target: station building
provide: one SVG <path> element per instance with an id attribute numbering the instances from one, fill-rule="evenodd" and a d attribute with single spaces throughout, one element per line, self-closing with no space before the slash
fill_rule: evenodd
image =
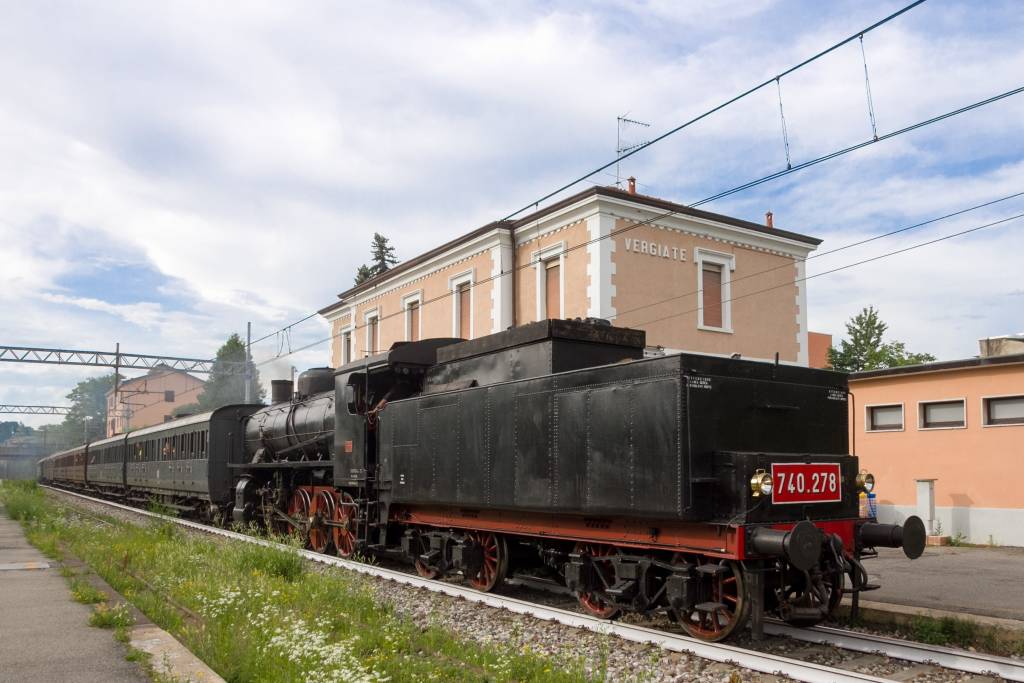
<path id="1" fill-rule="evenodd" d="M 1024 459 L 1024 336 L 982 340 L 980 357 L 861 372 L 850 375 L 853 411 L 851 443 L 862 467 L 876 475 L 880 521 L 901 521 L 911 514 L 921 514 L 928 524 L 928 506 L 921 506 L 921 483 L 932 479 L 934 515 L 930 531 L 938 535 L 956 536 L 973 543 L 1024 546 L 1024 498 L 1019 475 Z"/>
<path id="2" fill-rule="evenodd" d="M 112 389 L 106 393 L 107 413 L 106 437 L 124 433 L 129 430 L 155 425 L 172 419 L 173 410 L 178 405 L 194 403 L 205 385 L 204 381 L 185 372 L 165 365 L 157 365 L 142 376 L 121 381 L 116 392 Z"/>
<path id="3" fill-rule="evenodd" d="M 686 351 L 808 365 L 810 352 L 803 262 L 821 240 L 773 227 L 771 213 L 762 224 L 691 208 L 636 192 L 632 181 L 629 190 L 600 186 L 587 189 L 515 221 L 491 223 L 458 237 L 339 294 L 338 299 L 318 312 L 332 325 L 331 365 L 337 367 L 368 354 L 386 350 L 395 342 L 434 337 L 452 337 L 470 339 L 547 318 L 601 318 L 619 326 L 645 329 L 652 352 Z"/>

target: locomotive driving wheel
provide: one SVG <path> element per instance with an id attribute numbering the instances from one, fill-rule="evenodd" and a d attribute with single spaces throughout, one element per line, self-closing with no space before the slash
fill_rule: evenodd
<path id="1" fill-rule="evenodd" d="M 331 529 L 325 525 L 323 521 L 334 519 L 335 510 L 337 506 L 334 496 L 328 491 L 320 491 L 313 499 L 313 503 L 311 511 L 312 520 L 309 532 L 309 541 L 311 549 L 319 553 L 325 553 L 330 549 L 332 538 Z"/>
<path id="2" fill-rule="evenodd" d="M 749 602 L 746 590 L 746 583 L 739 563 L 727 560 L 715 561 L 705 558 L 683 558 L 697 565 L 697 575 L 700 582 L 700 599 L 692 609 L 680 611 L 675 615 L 680 625 L 688 635 L 705 641 L 714 642 L 723 640 L 745 624 L 749 611 Z"/>
<path id="3" fill-rule="evenodd" d="M 351 495 L 347 493 L 341 493 L 338 501 L 334 508 L 330 519 L 335 523 L 331 528 L 333 542 L 339 556 L 346 558 L 352 556 L 355 550 L 354 522 L 356 515 L 356 505 Z"/>
<path id="4" fill-rule="evenodd" d="M 479 591 L 489 592 L 506 578 L 508 567 L 508 554 L 507 543 L 505 539 L 490 532 L 471 532 L 466 536 L 482 548 L 482 563 L 479 571 L 471 576 L 467 575 L 471 586 Z"/>
<path id="5" fill-rule="evenodd" d="M 290 500 L 287 513 L 291 521 L 288 531 L 289 535 L 301 540 L 305 547 L 309 542 L 309 533 L 312 502 L 309 492 L 302 488 L 297 488 L 293 493 Z"/>
<path id="6" fill-rule="evenodd" d="M 605 584 L 613 583 L 615 575 L 615 570 L 610 558 L 620 553 L 614 546 L 596 543 L 578 542 L 574 548 L 574 552 L 581 555 L 589 555 L 597 572 Z M 594 616 L 605 619 L 612 619 L 620 613 L 619 608 L 602 598 L 596 591 L 592 592 L 580 592 L 577 599 L 585 611 Z"/>

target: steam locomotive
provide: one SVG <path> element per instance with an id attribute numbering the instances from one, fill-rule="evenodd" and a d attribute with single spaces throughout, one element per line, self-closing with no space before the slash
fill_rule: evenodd
<path id="1" fill-rule="evenodd" d="M 391 349 L 335 369 L 319 368 L 301 373 L 294 394 L 291 380 L 273 381 L 271 406 L 233 405 L 56 453 L 39 463 L 43 481 L 142 503 L 155 499 L 213 524 L 258 522 L 280 532 L 300 534 L 316 552 L 395 558 L 410 562 L 425 578 L 459 574 L 480 591 L 490 591 L 514 574 L 566 586 L 588 613 L 608 619 L 625 612 L 665 612 L 692 636 L 711 641 L 726 639 L 752 619 L 756 636 L 766 612 L 799 626 L 821 622 L 836 608 L 844 592 L 870 589 L 862 560 L 878 547 L 902 547 L 908 558 L 920 557 L 925 543 L 924 525 L 914 516 L 899 527 L 859 517 L 858 495 L 875 484 L 848 449 L 848 391 L 845 375 L 829 371 L 693 354 L 644 357 L 645 333 L 596 321 L 546 320 L 469 341 L 445 338 L 394 344 Z"/>

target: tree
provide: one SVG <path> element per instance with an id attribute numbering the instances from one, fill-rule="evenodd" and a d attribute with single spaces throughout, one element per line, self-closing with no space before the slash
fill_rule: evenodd
<path id="1" fill-rule="evenodd" d="M 77 440 L 102 438 L 106 434 L 107 410 L 107 392 L 113 389 L 114 373 L 82 381 L 65 397 L 71 401 L 71 408 L 62 423 L 63 430 L 69 438 Z"/>
<path id="2" fill-rule="evenodd" d="M 16 433 L 19 429 L 20 423 L 15 421 L 5 421 L 0 423 L 0 442 L 4 442 Z"/>
<path id="3" fill-rule="evenodd" d="M 391 246 L 388 239 L 375 231 L 371 245 L 371 259 L 372 263 L 371 270 L 374 276 L 380 275 L 390 269 L 391 266 L 397 264 L 398 260 L 395 254 L 395 248 Z"/>
<path id="4" fill-rule="evenodd" d="M 245 376 L 243 370 L 246 359 L 246 347 L 238 334 L 232 334 L 217 352 L 209 378 L 198 398 L 198 406 L 201 411 L 209 411 L 226 405 L 244 402 Z M 254 365 L 249 361 L 251 396 L 252 402 L 261 402 L 266 393 L 260 385 L 259 374 Z"/>
<path id="5" fill-rule="evenodd" d="M 366 265 L 364 264 L 359 266 L 355 279 L 355 284 L 359 285 L 373 277 L 373 271 Z"/>
<path id="6" fill-rule="evenodd" d="M 828 354 L 831 367 L 836 370 L 846 372 L 853 372 L 909 365 L 935 361 L 935 357 L 927 353 L 911 353 L 907 351 L 904 343 L 896 341 L 885 342 L 883 338 L 889 326 L 880 319 L 878 312 L 873 306 L 869 306 L 848 321 L 845 327 L 850 340 L 842 340 L 839 347 L 830 347 Z"/>

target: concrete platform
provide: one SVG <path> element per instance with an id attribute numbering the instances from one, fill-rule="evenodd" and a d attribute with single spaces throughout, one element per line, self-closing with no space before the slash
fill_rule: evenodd
<path id="1" fill-rule="evenodd" d="M 1003 547 L 928 547 L 920 558 L 910 562 L 899 549 L 879 549 L 879 558 L 864 560 L 872 582 L 881 584 L 881 589 L 862 594 L 862 600 L 890 604 L 954 612 L 961 616 L 973 615 L 1020 621 L 1024 628 L 1024 548 Z"/>
<path id="2" fill-rule="evenodd" d="M 57 681 L 73 683 L 140 683 L 150 680 L 140 665 L 124 660 L 128 650 L 114 639 L 112 631 L 88 626 L 91 607 L 73 602 L 66 580 L 59 574 L 59 568 L 27 542 L 19 524 L 8 518 L 0 507 L 0 683 L 12 683 L 26 681 Z"/>

